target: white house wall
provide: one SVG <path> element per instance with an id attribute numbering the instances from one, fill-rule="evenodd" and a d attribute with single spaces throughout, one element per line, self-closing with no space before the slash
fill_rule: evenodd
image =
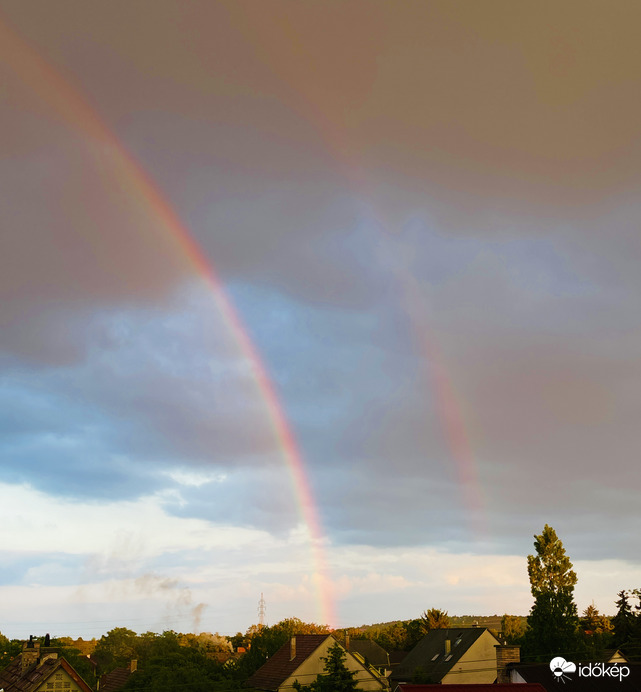
<path id="1" fill-rule="evenodd" d="M 315 680 L 316 676 L 324 672 L 325 661 L 321 657 L 327 657 L 329 650 L 337 641 L 329 636 L 306 661 L 302 663 L 296 670 L 279 688 L 279 692 L 290 692 L 294 689 L 293 684 L 297 680 L 304 685 L 308 685 Z M 387 688 L 386 682 L 376 678 L 353 657 L 350 653 L 346 652 L 347 656 L 344 664 L 349 670 L 357 672 L 356 679 L 358 683 L 358 689 L 366 691 L 379 691 Z"/>
<path id="2" fill-rule="evenodd" d="M 455 666 L 442 680 L 442 684 L 491 684 L 495 682 L 497 675 L 497 662 L 495 645 L 501 643 L 486 630 L 460 659 Z"/>

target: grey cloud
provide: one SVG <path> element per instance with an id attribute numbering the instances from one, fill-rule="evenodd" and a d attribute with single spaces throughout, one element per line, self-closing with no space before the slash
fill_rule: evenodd
<path id="1" fill-rule="evenodd" d="M 166 504 L 167 510 L 178 516 L 203 518 L 213 522 L 260 529 L 271 533 L 284 535 L 303 520 L 297 505 L 297 489 L 294 485 L 290 470 L 282 459 L 267 468 L 255 468 L 248 470 L 239 465 L 226 473 L 225 479 L 215 483 L 206 484 L 197 488 L 179 487 L 180 502 Z"/>
<path id="2" fill-rule="evenodd" d="M 70 71 L 116 134 L 156 180 L 159 191 L 178 211 L 234 296 L 275 381 L 304 451 L 328 528 L 344 541 L 473 543 L 469 513 L 455 480 L 430 371 L 436 347 L 478 468 L 489 526 L 506 551 L 547 522 L 572 535 L 586 557 L 594 534 L 608 535 L 608 554 L 628 557 L 638 519 L 631 487 L 638 485 L 636 403 L 639 380 L 639 235 L 638 230 L 639 128 L 637 8 L 616 7 L 606 33 L 595 9 L 518 11 L 501 2 L 481 11 L 465 3 L 390 10 L 385 4 L 346 4 L 337 23 L 329 6 L 299 5 L 290 16 L 252 11 L 242 2 L 197 6 L 187 24 L 195 37 L 190 51 L 173 42 L 176 6 L 159 1 L 153 33 L 141 41 L 147 15 L 134 7 L 75 8 L 82 35 L 75 34 L 64 11 L 16 5 L 7 10 L 16 25 L 52 63 Z M 284 530 L 295 522 L 271 428 L 256 398 L 255 387 L 219 321 L 203 328 L 212 313 L 175 292 L 194 271 L 158 217 L 114 175 L 114 153 L 74 134 L 42 105 L 22 119 L 26 87 L 14 75 L 3 134 L 13 133 L 1 171 L 6 198 L 0 280 L 3 360 L 20 388 L 13 410 L 5 398 L 7 447 L 26 475 L 55 478 L 47 454 L 56 449 L 58 492 L 65 474 L 96 488 L 155 487 L 151 469 L 207 465 L 235 470 L 230 492 L 182 489 L 189 504 L 172 510 Z M 116 465 L 108 483 L 109 454 L 132 455 L 127 474 Z M 76 433 L 85 446 L 62 454 L 56 444 Z M 337 31 L 331 52 L 318 25 Z M 92 453 L 93 470 L 81 466 L 85 454 Z M 31 436 L 33 446 L 9 448 Z"/>

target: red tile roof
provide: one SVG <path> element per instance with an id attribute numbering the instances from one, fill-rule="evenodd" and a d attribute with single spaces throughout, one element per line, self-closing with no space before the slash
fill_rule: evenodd
<path id="1" fill-rule="evenodd" d="M 296 654 L 294 658 L 290 659 L 290 648 L 291 640 L 285 644 L 257 671 L 247 680 L 247 685 L 262 690 L 277 690 L 288 677 L 313 653 L 331 635 L 327 634 L 317 635 L 296 635 Z"/>
<path id="2" fill-rule="evenodd" d="M 401 692 L 434 692 L 438 690 L 442 691 L 445 688 L 449 692 L 546 692 L 545 688 L 539 684 L 522 684 L 511 683 L 507 684 L 449 684 L 445 686 L 440 684 L 401 684 L 396 688 Z"/>
<path id="3" fill-rule="evenodd" d="M 110 672 L 101 676 L 100 681 L 100 692 L 115 692 L 124 686 L 132 672 L 129 666 L 125 667 L 117 668 Z"/>

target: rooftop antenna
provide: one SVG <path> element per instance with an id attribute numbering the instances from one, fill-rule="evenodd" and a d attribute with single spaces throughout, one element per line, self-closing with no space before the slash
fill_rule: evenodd
<path id="1" fill-rule="evenodd" d="M 264 597 L 261 591 L 261 596 L 259 602 L 258 608 L 259 626 L 261 628 L 265 626 L 265 617 L 266 605 Z"/>

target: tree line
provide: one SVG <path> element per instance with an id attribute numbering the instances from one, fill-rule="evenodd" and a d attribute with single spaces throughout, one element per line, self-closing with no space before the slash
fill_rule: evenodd
<path id="1" fill-rule="evenodd" d="M 138 660 L 138 670 L 127 682 L 124 692 L 164 692 L 168 689 L 188 689 L 192 692 L 229 691 L 243 689 L 243 683 L 294 635 L 331 633 L 345 645 L 347 635 L 370 638 L 388 651 L 409 651 L 432 629 L 466 626 L 440 609 L 430 608 L 414 619 L 360 628 L 332 630 L 326 625 L 304 622 L 296 618 L 288 618 L 272 626 L 255 626 L 230 638 L 210 633 L 182 634 L 172 631 L 138 634 L 126 628 L 115 628 L 95 642 L 90 660 L 68 637 L 50 641 L 94 689 L 100 675 L 128 665 L 132 659 Z M 619 590 L 615 617 L 604 616 L 592 603 L 579 617 L 574 599 L 577 576 L 561 542 L 553 528 L 546 525 L 541 534 L 534 536 L 535 553 L 527 557 L 527 567 L 534 604 L 527 618 L 505 615 L 496 634 L 509 643 L 521 645 L 521 661 L 548 661 L 557 654 L 578 660 L 603 660 L 607 650 L 618 649 L 630 660 L 641 660 L 641 588 Z M 321 692 L 329 682 L 325 679 L 341 678 L 341 689 L 351 689 L 350 679 L 342 668 L 340 646 L 327 657 L 325 675 L 302 692 Z M 21 642 L 0 635 L 0 668 L 21 652 Z M 246 650 L 242 655 L 233 654 L 240 646 Z"/>

